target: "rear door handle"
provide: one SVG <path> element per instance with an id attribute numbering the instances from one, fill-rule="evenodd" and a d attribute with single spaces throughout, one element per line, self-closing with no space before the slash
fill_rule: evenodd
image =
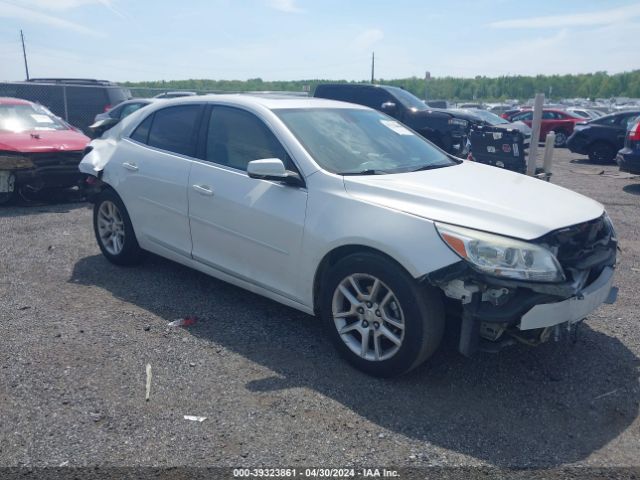
<path id="1" fill-rule="evenodd" d="M 139 169 L 137 165 L 133 163 L 123 162 L 122 165 L 125 169 L 132 171 L 138 171 Z"/>
<path id="2" fill-rule="evenodd" d="M 206 185 L 192 185 L 192 188 L 197 192 L 202 195 L 209 196 L 213 196 L 214 194 L 213 190 L 208 186 Z"/>

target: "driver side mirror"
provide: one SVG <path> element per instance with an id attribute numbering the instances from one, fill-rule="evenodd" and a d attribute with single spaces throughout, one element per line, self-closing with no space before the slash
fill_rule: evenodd
<path id="1" fill-rule="evenodd" d="M 394 113 L 397 109 L 396 103 L 388 101 L 383 103 L 382 102 L 381 109 L 382 111 L 389 114 Z"/>
<path id="2" fill-rule="evenodd" d="M 251 178 L 265 180 L 279 181 L 294 186 L 303 186 L 304 184 L 300 176 L 294 172 L 286 170 L 282 160 L 275 158 L 271 158 L 267 159 L 263 159 L 250 161 L 247 166 L 247 175 Z"/>

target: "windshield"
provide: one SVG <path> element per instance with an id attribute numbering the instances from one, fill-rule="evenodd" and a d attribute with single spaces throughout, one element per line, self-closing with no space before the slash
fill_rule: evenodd
<path id="1" fill-rule="evenodd" d="M 478 109 L 470 109 L 469 112 L 479 117 L 491 125 L 505 124 L 509 122 L 501 117 L 493 113 L 486 110 Z"/>
<path id="2" fill-rule="evenodd" d="M 409 92 L 397 87 L 384 86 L 383 88 L 393 95 L 401 104 L 407 108 L 418 110 L 427 110 L 428 106 L 418 98 Z"/>
<path id="3" fill-rule="evenodd" d="M 40 131 L 67 130 L 68 126 L 58 118 L 54 116 L 45 108 L 34 104 L 2 104 L 0 107 L 0 131 L 6 131 L 16 133 L 35 130 Z"/>
<path id="4" fill-rule="evenodd" d="M 311 108 L 313 109 L 281 109 L 273 111 L 285 124 L 322 168 L 334 173 L 343 175 L 354 174 L 379 174 L 396 173 L 450 166 L 457 164 L 443 152 L 421 137 L 392 118 L 374 110 L 356 109 Z"/>

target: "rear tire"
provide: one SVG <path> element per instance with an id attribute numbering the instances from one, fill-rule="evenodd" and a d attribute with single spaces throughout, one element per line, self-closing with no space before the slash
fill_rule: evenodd
<path id="1" fill-rule="evenodd" d="M 94 205 L 93 220 L 94 231 L 98 245 L 106 258 L 112 263 L 123 266 L 139 264 L 145 253 L 139 246 L 127 210 L 119 196 L 112 189 L 105 189 L 96 196 Z"/>
<path id="2" fill-rule="evenodd" d="M 605 163 L 612 162 L 615 158 L 617 152 L 614 147 L 610 144 L 606 142 L 598 141 L 589 146 L 588 155 L 590 161 L 594 163 Z"/>
<path id="3" fill-rule="evenodd" d="M 394 262 L 382 256 L 370 253 L 357 253 L 344 258 L 331 268 L 325 277 L 321 295 L 321 316 L 330 337 L 341 356 L 359 370 L 374 376 L 389 377 L 401 375 L 418 366 L 434 353 L 442 339 L 444 327 L 444 307 L 439 291 L 432 287 L 418 284 L 405 270 Z"/>

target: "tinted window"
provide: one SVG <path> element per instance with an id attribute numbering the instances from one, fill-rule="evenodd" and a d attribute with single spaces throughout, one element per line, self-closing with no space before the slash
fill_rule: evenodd
<path id="1" fill-rule="evenodd" d="M 621 126 L 628 130 L 635 122 L 635 121 L 638 117 L 638 113 L 634 113 L 626 116 L 623 116 L 621 122 Z"/>
<path id="2" fill-rule="evenodd" d="M 616 115 L 612 115 L 610 116 L 606 116 L 599 119 L 595 122 L 593 123 L 596 123 L 600 125 L 606 125 L 613 126 L 618 124 L 620 119 L 620 117 Z"/>
<path id="3" fill-rule="evenodd" d="M 356 90 L 354 87 L 344 86 L 327 86 L 322 85 L 318 86 L 314 95 L 315 97 L 331 99 L 355 103 L 356 101 Z"/>
<path id="4" fill-rule="evenodd" d="M 195 152 L 195 141 L 194 134 L 197 120 L 200 109 L 200 105 L 183 105 L 181 106 L 169 107 L 155 112 L 153 121 L 149 132 L 148 145 L 154 147 L 172 152 L 190 156 L 193 156 Z"/>
<path id="5" fill-rule="evenodd" d="M 124 118 L 146 105 L 145 103 L 132 103 L 126 105 L 122 107 L 120 112 L 119 113 L 119 118 Z"/>
<path id="6" fill-rule="evenodd" d="M 528 111 L 513 116 L 511 121 L 525 121 L 532 120 L 533 115 L 532 111 Z"/>
<path id="7" fill-rule="evenodd" d="M 138 126 L 130 137 L 132 139 L 139 142 L 147 144 L 149 133 L 150 128 L 153 118 L 154 114 L 151 114 Z"/>
<path id="8" fill-rule="evenodd" d="M 543 111 L 542 115 L 542 119 L 548 120 L 551 119 L 558 119 L 559 117 L 555 112 L 547 111 Z"/>
<path id="9" fill-rule="evenodd" d="M 372 87 L 368 88 L 365 87 L 361 89 L 358 95 L 358 103 L 369 107 L 374 109 L 381 110 L 381 105 L 386 102 L 397 102 L 387 91 L 381 88 Z"/>
<path id="10" fill-rule="evenodd" d="M 249 162 L 253 160 L 272 158 L 279 158 L 284 162 L 287 169 L 294 170 L 293 165 L 281 144 L 261 120 L 251 113 L 238 109 L 227 107 L 214 107 L 211 113 L 207 137 L 206 154 L 205 158 L 209 161 L 241 170 L 246 170 Z"/>

